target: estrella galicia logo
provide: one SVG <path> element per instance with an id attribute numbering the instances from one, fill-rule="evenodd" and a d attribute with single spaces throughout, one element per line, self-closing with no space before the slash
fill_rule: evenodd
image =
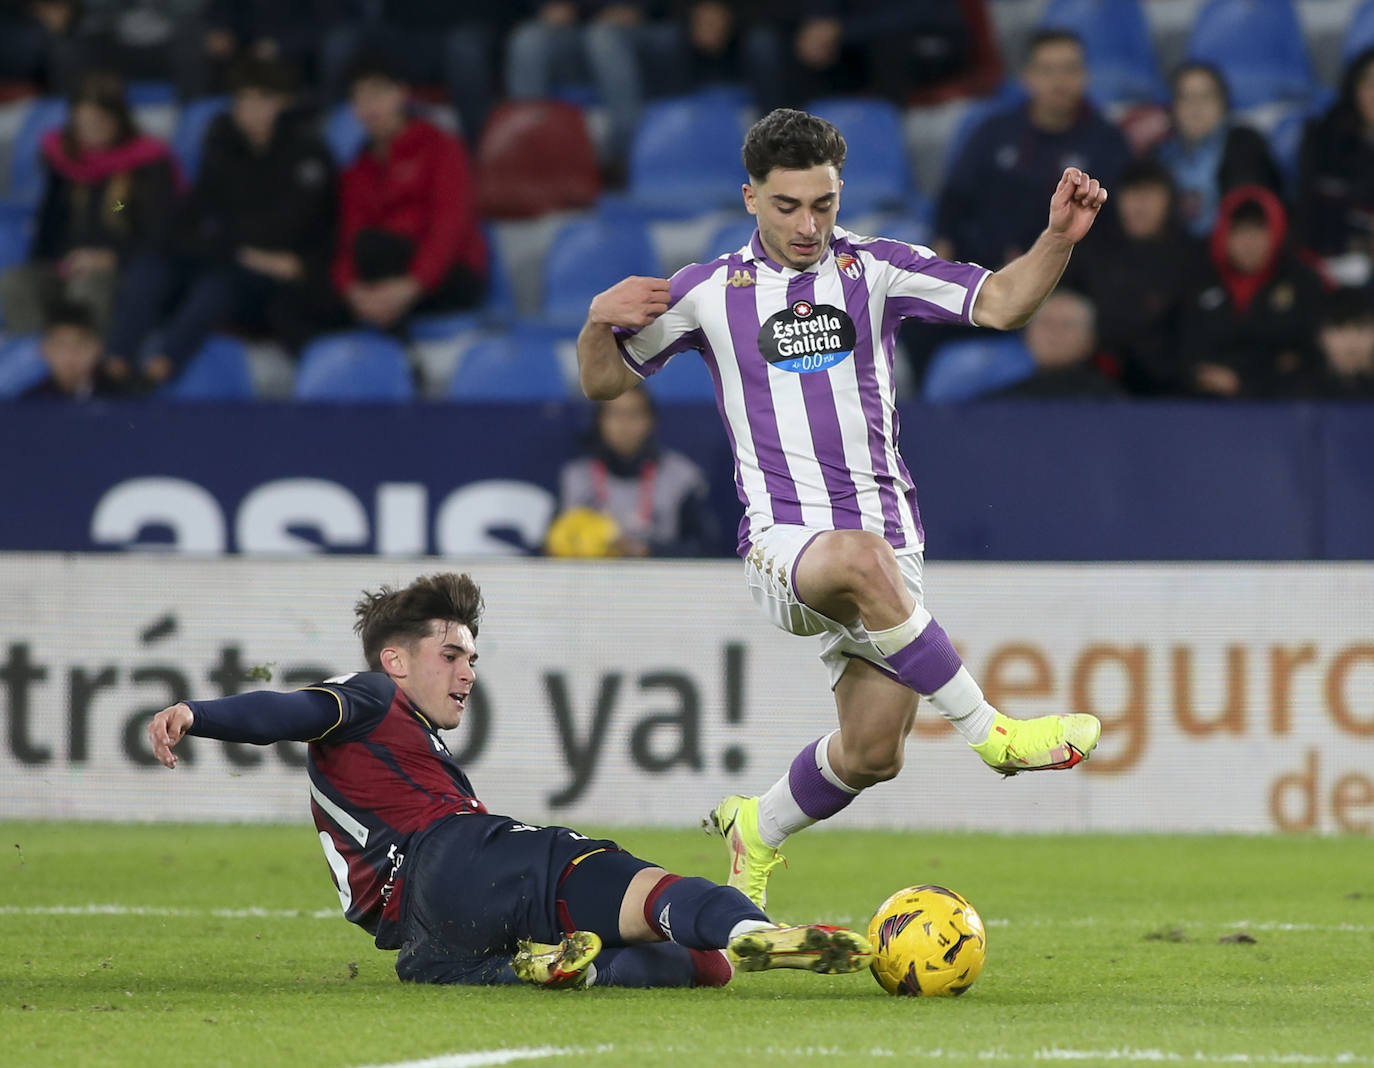
<path id="1" fill-rule="evenodd" d="M 828 370 L 850 356 L 854 350 L 856 334 L 854 323 L 845 311 L 830 305 L 814 305 L 804 300 L 797 300 L 789 307 L 771 316 L 761 327 L 758 339 L 760 352 L 769 363 L 781 369 L 797 373 L 811 373 Z"/>

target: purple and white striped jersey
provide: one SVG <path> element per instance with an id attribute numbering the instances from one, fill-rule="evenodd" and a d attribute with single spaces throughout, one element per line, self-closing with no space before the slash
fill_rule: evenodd
<path id="1" fill-rule="evenodd" d="M 896 549 L 923 549 L 924 537 L 912 478 L 897 449 L 899 426 L 893 384 L 893 350 L 898 323 L 907 316 L 939 323 L 969 323 L 977 293 L 989 272 L 981 266 L 943 261 L 927 248 L 893 240 L 855 236 L 836 226 L 828 252 L 805 272 L 783 266 L 765 255 L 757 230 L 748 246 L 707 263 L 689 265 L 672 276 L 669 309 L 646 328 L 614 330 L 625 363 L 642 377 L 654 374 L 678 353 L 699 349 L 713 379 L 716 398 L 735 456 L 737 490 L 746 510 L 740 529 L 739 555 L 747 556 L 755 536 L 775 524 L 794 524 L 820 529 L 861 529 L 880 534 Z"/>

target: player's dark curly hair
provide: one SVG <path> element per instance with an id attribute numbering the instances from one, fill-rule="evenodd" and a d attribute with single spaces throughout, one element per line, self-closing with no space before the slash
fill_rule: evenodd
<path id="1" fill-rule="evenodd" d="M 401 590 L 386 586 L 375 592 L 364 591 L 354 607 L 356 619 L 354 629 L 361 639 L 365 657 L 370 669 L 381 670 L 380 652 L 390 644 L 412 644 L 430 635 L 432 621 L 437 619 L 466 625 L 476 637 L 484 607 L 481 590 L 469 575 L 449 572 L 420 577 Z"/>
<path id="2" fill-rule="evenodd" d="M 836 127 L 824 119 L 796 109 L 779 108 L 755 122 L 748 131 L 742 149 L 743 164 L 752 181 L 762 182 L 773 168 L 800 170 L 830 163 L 842 172 L 847 150 L 846 142 Z"/>

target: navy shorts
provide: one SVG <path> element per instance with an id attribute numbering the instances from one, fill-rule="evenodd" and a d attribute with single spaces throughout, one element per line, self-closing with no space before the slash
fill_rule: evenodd
<path id="1" fill-rule="evenodd" d="M 563 826 L 535 827 L 501 816 L 474 813 L 448 817 L 413 840 L 405 858 L 402 909 L 404 936 L 396 967 L 401 980 L 428 983 L 499 983 L 513 980 L 508 964 L 520 938 L 553 944 L 575 926 L 596 931 L 610 945 L 618 941 L 619 904 L 630 881 L 638 871 L 655 865 L 624 852 L 614 841 L 590 838 Z"/>

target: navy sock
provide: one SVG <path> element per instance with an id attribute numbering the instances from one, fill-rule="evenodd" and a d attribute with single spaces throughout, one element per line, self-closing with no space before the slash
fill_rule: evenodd
<path id="1" fill-rule="evenodd" d="M 642 988 L 664 987 L 720 986 L 728 981 L 731 973 L 729 965 L 719 952 L 694 950 L 672 942 L 636 945 L 622 948 L 604 949 L 595 961 L 596 974 L 595 985 Z"/>
<path id="2" fill-rule="evenodd" d="M 644 915 L 650 927 L 672 941 L 691 948 L 703 950 L 725 948 L 734 927 L 744 920 L 754 920 L 769 923 L 768 917 L 737 889 L 717 884 L 703 878 L 666 875 L 645 898 Z"/>

